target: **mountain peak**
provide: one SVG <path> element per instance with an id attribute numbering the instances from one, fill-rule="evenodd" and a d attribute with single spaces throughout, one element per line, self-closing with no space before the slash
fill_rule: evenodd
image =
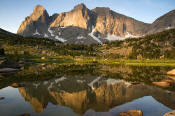
<path id="1" fill-rule="evenodd" d="M 49 17 L 48 13 L 47 12 L 43 6 L 39 5 L 38 5 L 34 8 L 33 12 L 31 16 L 32 20 L 38 20 L 41 16 L 48 17 Z"/>
<path id="2" fill-rule="evenodd" d="M 45 8 L 43 6 L 39 5 L 37 5 L 36 7 L 35 5 L 34 12 L 41 12 L 45 11 Z"/>
<path id="3" fill-rule="evenodd" d="M 83 9 L 87 8 L 85 4 L 83 3 L 79 4 L 74 7 L 75 11 L 77 9 Z"/>

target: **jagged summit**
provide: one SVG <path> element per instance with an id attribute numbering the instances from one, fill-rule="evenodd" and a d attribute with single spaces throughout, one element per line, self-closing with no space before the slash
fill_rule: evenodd
<path id="1" fill-rule="evenodd" d="M 36 5 L 34 9 L 34 12 L 40 12 L 45 10 L 45 8 L 41 5 Z"/>
<path id="2" fill-rule="evenodd" d="M 26 36 L 34 36 L 44 38 L 49 38 L 54 40 L 58 40 L 67 43 L 80 44 L 103 43 L 103 41 L 124 39 L 131 37 L 140 37 L 146 35 L 150 33 L 153 33 L 167 29 L 174 28 L 175 26 L 175 10 L 172 11 L 159 18 L 152 24 L 147 24 L 143 22 L 136 20 L 132 18 L 116 12 L 107 7 L 96 7 L 95 9 L 91 10 L 87 8 L 85 4 L 81 3 L 81 4 L 76 5 L 71 11 L 58 14 L 53 14 L 55 15 L 49 16 L 49 15 L 43 6 L 39 5 L 38 5 L 34 8 L 33 13 L 24 20 L 21 25 L 17 32 L 19 35 Z"/>
<path id="3" fill-rule="evenodd" d="M 87 8 L 85 4 L 83 3 L 79 4 L 74 7 L 74 10 L 85 9 Z"/>
<path id="4" fill-rule="evenodd" d="M 39 5 L 37 5 L 34 9 L 31 15 L 26 18 L 25 21 L 23 21 L 19 28 L 17 32 L 19 35 L 28 36 L 32 36 L 31 32 L 32 33 L 37 32 L 43 33 L 42 32 L 47 30 L 48 26 L 48 25 L 50 22 L 49 14 L 48 13 L 43 6 Z"/>

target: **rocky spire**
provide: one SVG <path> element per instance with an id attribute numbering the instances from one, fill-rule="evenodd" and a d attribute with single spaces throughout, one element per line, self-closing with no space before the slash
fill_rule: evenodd
<path id="1" fill-rule="evenodd" d="M 74 10 L 78 10 L 87 9 L 87 6 L 86 8 L 85 4 L 82 3 L 77 5 L 74 7 Z"/>
<path id="2" fill-rule="evenodd" d="M 36 30 L 38 31 L 42 30 L 43 32 L 43 29 L 46 30 L 46 27 L 47 29 L 50 22 L 49 15 L 43 6 L 39 5 L 37 5 L 34 9 L 32 14 L 25 19 L 20 26 L 17 33 L 24 36 L 28 36 L 29 34 L 32 35 L 30 34 L 36 31 Z"/>

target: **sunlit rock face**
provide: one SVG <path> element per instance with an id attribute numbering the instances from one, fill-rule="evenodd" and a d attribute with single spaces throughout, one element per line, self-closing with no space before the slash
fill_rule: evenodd
<path id="1" fill-rule="evenodd" d="M 89 10 L 84 4 L 80 4 L 76 6 L 69 12 L 64 12 L 59 14 L 55 14 L 51 16 L 49 16 L 47 12 L 43 7 L 39 5 L 35 7 L 33 13 L 23 21 L 17 32 L 19 35 L 39 37 L 48 38 L 66 43 L 77 44 L 93 44 L 91 43 L 100 44 L 111 39 L 111 37 L 115 40 L 121 38 L 138 36 L 142 36 L 145 32 L 147 28 L 149 25 L 126 16 L 117 13 L 113 11 L 108 8 L 104 8 L 98 7 L 92 10 Z M 72 34 L 72 33 L 76 33 L 77 34 Z M 69 37 L 66 35 L 70 35 Z M 72 41 L 73 39 L 73 43 L 71 43 Z"/>
<path id="2" fill-rule="evenodd" d="M 98 7 L 92 10 L 88 9 L 84 4 L 80 4 L 76 6 L 70 11 L 58 14 L 54 14 L 51 16 L 49 16 L 46 10 L 42 6 L 38 5 L 35 7 L 33 13 L 24 20 L 18 30 L 17 34 L 24 36 L 31 36 L 43 38 L 48 38 L 56 41 L 60 41 L 64 43 L 75 44 L 90 44 L 94 43 L 97 44 L 101 44 L 107 41 L 116 40 L 121 40 L 127 38 L 135 38 L 141 37 L 145 35 L 150 34 L 168 29 L 175 28 L 175 21 L 174 19 L 175 15 L 174 11 L 172 11 L 163 16 L 156 20 L 153 24 L 149 24 L 136 20 L 132 18 L 115 12 L 108 8 L 104 7 Z"/>
<path id="3" fill-rule="evenodd" d="M 24 88 L 19 88 L 19 91 L 21 94 L 25 99 L 25 100 L 31 102 L 29 103 L 33 105 L 32 106 L 35 112 L 38 113 L 43 112 L 45 107 L 46 105 L 47 107 L 47 103 L 45 104 L 44 102 L 40 101 L 41 99 L 36 98 L 33 96 L 31 96 L 28 92 L 27 94 L 27 90 Z"/>
<path id="4" fill-rule="evenodd" d="M 85 104 L 89 104 L 91 102 L 89 98 L 88 93 L 85 89 L 84 91 L 76 92 L 72 93 L 64 92 L 63 93 L 59 92 L 50 92 L 50 95 L 54 97 L 53 98 L 57 101 L 57 104 L 64 106 L 70 107 L 74 109 L 74 112 L 80 113 L 80 114 L 84 113 L 84 110 L 88 109 L 87 105 Z"/>
<path id="5" fill-rule="evenodd" d="M 23 21 L 19 28 L 17 33 L 20 35 L 27 36 L 39 35 L 47 31 L 48 27 L 48 26 L 50 22 L 49 16 L 47 12 L 44 8 L 45 7 L 43 7 L 39 5 L 37 5 L 34 9 L 32 14 L 25 19 L 25 21 Z"/>
<path id="6" fill-rule="evenodd" d="M 98 7 L 93 10 L 97 15 L 95 30 L 95 32 L 102 33 L 100 34 L 107 35 L 113 35 L 125 38 L 125 37 L 127 34 L 131 34 L 137 36 L 142 36 L 146 31 L 149 24 L 144 24 L 146 23 L 141 22 L 129 17 L 125 16 L 121 14 L 119 14 L 109 9 L 109 8 Z"/>
<path id="7" fill-rule="evenodd" d="M 83 114 L 89 109 L 93 109 L 98 112 L 105 111 L 107 112 L 109 109 L 114 107 L 131 101 L 145 96 L 153 96 L 156 100 L 165 105 L 169 107 L 174 109 L 175 107 L 174 103 L 175 101 L 174 99 L 175 93 L 172 92 L 171 94 L 162 89 L 153 86 L 149 86 L 144 84 L 139 84 L 133 85 L 130 83 L 123 80 L 108 79 L 101 77 L 93 77 L 95 76 L 90 77 L 89 75 L 85 75 L 83 76 L 63 77 L 46 81 L 37 82 L 31 83 L 25 83 L 25 87 L 21 88 L 18 89 L 21 94 L 25 99 L 27 101 L 33 106 L 35 112 L 39 113 L 43 112 L 49 102 L 56 105 L 60 105 L 70 107 L 75 112 L 79 114 Z"/>
<path id="8" fill-rule="evenodd" d="M 75 6 L 73 10 L 69 12 L 59 14 L 55 20 L 51 23 L 50 27 L 60 27 L 73 26 L 85 29 L 90 30 L 93 24 L 92 25 L 93 16 L 92 18 L 93 13 L 87 8 L 86 7 L 84 4 L 80 4 L 76 6 Z"/>

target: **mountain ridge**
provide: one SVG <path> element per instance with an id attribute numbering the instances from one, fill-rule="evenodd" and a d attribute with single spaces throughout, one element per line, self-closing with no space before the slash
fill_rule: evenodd
<path id="1" fill-rule="evenodd" d="M 126 38 L 141 37 L 148 34 L 151 34 L 162 31 L 169 28 L 175 27 L 175 21 L 173 17 L 175 17 L 175 13 L 172 11 L 162 16 L 162 17 L 166 17 L 157 19 L 154 23 L 150 24 L 139 21 L 131 17 L 129 17 L 119 13 L 117 13 L 109 8 L 105 7 L 95 7 L 97 8 L 91 10 L 89 9 L 82 3 L 75 6 L 71 11 L 65 12 L 59 14 L 55 14 L 51 16 L 46 11 L 43 6 L 39 5 L 37 5 L 34 9 L 32 14 L 28 17 L 23 22 L 18 30 L 17 34 L 24 36 L 31 36 L 48 38 L 54 40 L 58 40 L 66 43 L 77 44 L 90 44 L 95 43 L 100 44 L 106 41 L 115 40 L 120 40 Z M 167 24 L 167 20 L 171 20 L 171 22 Z M 65 29 L 68 28 L 70 29 Z M 75 33 L 77 34 L 72 34 Z"/>

